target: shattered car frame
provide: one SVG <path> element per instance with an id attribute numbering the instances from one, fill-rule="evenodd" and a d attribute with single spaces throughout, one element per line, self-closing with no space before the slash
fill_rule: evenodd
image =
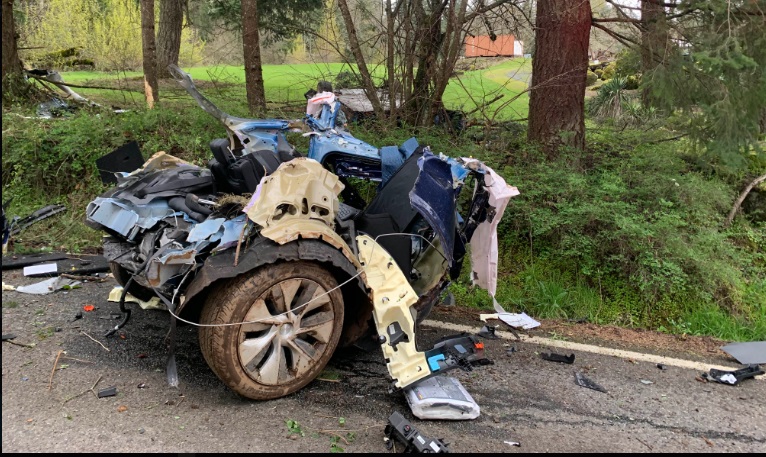
<path id="1" fill-rule="evenodd" d="M 104 253 L 118 282 L 125 287 L 119 304 L 124 317 L 111 333 L 127 323 L 131 312 L 124 303 L 127 292 L 145 300 L 157 295 L 166 306 L 174 329 L 177 321 L 198 325 L 202 353 L 214 373 L 238 394 L 251 399 L 271 399 L 290 394 L 312 381 L 327 363 L 338 345 L 349 345 L 362 338 L 375 336 L 381 345 L 394 388 L 403 388 L 454 368 L 467 369 L 486 362 L 482 344 L 473 336 L 464 334 L 446 338 L 424 352 L 416 347 L 415 330 L 459 272 L 472 238 L 484 246 L 472 252 L 473 281 L 494 294 L 497 258 L 496 226 L 510 197 L 518 192 L 484 164 L 474 159 L 455 159 L 433 153 L 413 139 L 401 147 L 375 148 L 365 143 L 361 154 L 349 147 L 351 135 L 334 130 L 333 106 L 326 105 L 318 119 L 308 115 L 305 122 L 315 130 L 308 157 L 303 157 L 281 139 L 283 121 L 231 118 L 202 96 L 185 73 L 176 67 L 177 79 L 206 111 L 214 115 L 227 129 L 230 140 L 212 140 L 213 157 L 206 169 L 162 153 L 155 154 L 141 169 L 118 176 L 118 185 L 88 204 L 86 223 L 105 232 Z M 349 198 L 347 177 L 379 181 L 378 193 L 369 203 Z M 469 181 L 475 186 L 467 208 L 458 208 L 458 196 Z M 172 353 L 168 365 L 168 380 L 178 382 Z"/>

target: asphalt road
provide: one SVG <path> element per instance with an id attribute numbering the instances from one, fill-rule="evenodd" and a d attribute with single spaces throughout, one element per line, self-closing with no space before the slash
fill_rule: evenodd
<path id="1" fill-rule="evenodd" d="M 225 387 L 208 368 L 199 350 L 195 327 L 180 327 L 176 353 L 181 385 L 170 389 L 165 380 L 165 338 L 170 320 L 165 312 L 134 309 L 133 318 L 117 337 L 102 337 L 116 321 L 110 318 L 117 305 L 105 301 L 115 282 L 87 283 L 79 289 L 38 296 L 3 290 L 2 334 L 16 333 L 15 343 L 35 345 L 31 347 L 2 343 L 2 452 L 331 452 L 334 444 L 346 452 L 384 452 L 383 431 L 391 412 L 399 411 L 427 436 L 446 440 L 453 452 L 493 453 L 544 452 L 766 452 L 766 381 L 752 378 L 736 386 L 697 382 L 699 370 L 669 366 L 662 371 L 653 363 L 577 350 L 574 365 L 543 361 L 538 353 L 551 351 L 551 347 L 509 339 L 485 340 L 487 356 L 496 363 L 470 372 L 452 371 L 481 407 L 481 415 L 473 421 L 421 421 L 413 417 L 401 392 L 390 392 L 386 368 L 379 349 L 347 348 L 336 353 L 324 376 L 330 380 L 317 380 L 290 397 L 264 402 L 244 400 Z M 436 326 L 422 327 L 417 341 L 421 348 L 453 332 Z M 604 393 L 575 385 L 574 371 L 582 372 L 608 390 Z M 19 271 L 3 271 L 3 283 L 19 286 L 37 281 L 22 277 Z M 98 381 L 95 390 L 115 385 L 118 395 L 99 399 L 88 390 Z M 737 366 L 734 361 L 696 355 L 696 362 Z M 88 303 L 96 306 L 76 321 L 72 318 Z M 481 322 L 466 319 L 462 324 L 479 330 Z M 287 428 L 287 421 L 296 421 L 292 431 Z M 519 447 L 508 445 L 506 441 L 521 443 Z M 438 309 L 431 318 L 440 320 Z M 507 354 L 511 345 L 518 351 Z"/>

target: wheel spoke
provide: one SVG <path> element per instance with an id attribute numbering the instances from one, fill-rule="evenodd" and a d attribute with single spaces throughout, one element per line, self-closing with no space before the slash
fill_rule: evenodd
<path id="1" fill-rule="evenodd" d="M 240 360 L 242 361 L 242 365 L 250 371 L 254 370 L 256 365 L 262 360 L 269 347 L 272 343 L 278 331 L 278 326 L 272 326 L 267 334 L 257 338 L 246 339 L 240 343 L 239 348 Z"/>
<path id="2" fill-rule="evenodd" d="M 323 288 L 317 287 L 311 297 L 305 301 L 310 301 L 310 303 L 300 310 L 299 315 L 302 316 L 311 311 L 319 308 L 325 305 L 330 303 L 330 297 Z"/>
<path id="3" fill-rule="evenodd" d="M 326 343 L 330 340 L 334 327 L 334 313 L 331 311 L 325 311 L 316 313 L 302 320 L 300 329 L 296 333 L 300 335 L 306 334 L 311 336 L 322 343 Z"/>
<path id="4" fill-rule="evenodd" d="M 300 293 L 293 301 L 291 305 L 291 310 L 300 307 L 297 312 L 298 316 L 304 314 L 308 308 L 315 304 L 313 302 L 305 306 L 302 306 L 309 302 L 317 293 L 317 291 L 323 290 L 318 285 L 312 281 L 304 280 L 301 285 Z"/>
<path id="5" fill-rule="evenodd" d="M 301 286 L 303 281 L 300 279 L 293 279 L 281 282 L 278 286 L 283 297 L 283 312 L 293 308 L 293 304 L 295 299 L 295 296 Z"/>
<path id="6" fill-rule="evenodd" d="M 293 365 L 292 370 L 295 376 L 299 376 L 304 372 L 311 368 L 312 362 L 321 356 L 321 352 L 317 351 L 316 348 L 307 342 L 297 338 L 289 341 L 289 349 L 292 355 Z"/>
<path id="7" fill-rule="evenodd" d="M 287 376 L 287 372 L 285 364 L 283 347 L 277 342 L 275 342 L 273 349 L 269 354 L 259 370 L 260 379 L 264 384 L 275 385 L 279 383 L 280 379 Z"/>
<path id="8" fill-rule="evenodd" d="M 284 317 L 272 315 L 262 298 L 258 298 L 253 304 L 243 320 L 243 322 L 259 322 L 256 324 L 246 324 L 242 326 L 243 331 L 256 331 L 265 329 L 262 327 L 258 327 L 258 324 L 265 325 L 281 324 L 287 320 Z M 255 330 L 245 330 L 246 325 L 254 325 Z"/>

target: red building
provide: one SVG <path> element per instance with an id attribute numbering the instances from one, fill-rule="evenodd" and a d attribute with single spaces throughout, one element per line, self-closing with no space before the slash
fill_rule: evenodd
<path id="1" fill-rule="evenodd" d="M 519 56 L 523 54 L 522 44 L 520 41 L 516 41 L 513 35 L 497 35 L 494 41 L 487 35 L 482 35 L 478 36 L 467 36 L 465 42 L 465 57 L 495 57 L 499 56 L 508 57 Z"/>

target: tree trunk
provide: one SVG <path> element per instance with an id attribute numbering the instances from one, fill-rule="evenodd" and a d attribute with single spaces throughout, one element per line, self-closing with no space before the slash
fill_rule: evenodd
<path id="1" fill-rule="evenodd" d="M 262 67 L 259 30 L 258 25 L 259 21 L 257 7 L 258 9 L 257 0 L 241 0 L 242 27 L 244 59 L 246 83 L 247 102 L 250 112 L 255 115 L 259 115 L 265 112 L 266 106 L 264 83 L 262 72 Z"/>
<path id="2" fill-rule="evenodd" d="M 591 19 L 591 10 L 589 1 L 575 0 L 538 0 L 537 6 L 535 42 L 536 46 L 533 62 L 529 116 L 528 139 L 542 144 L 548 153 L 554 153 L 561 144 L 583 149 L 585 144 L 584 104 Z"/>
<path id="3" fill-rule="evenodd" d="M 158 90 L 157 69 L 156 46 L 155 41 L 154 0 L 140 0 L 143 58 L 144 83 L 145 95 L 148 107 L 153 108 L 155 103 L 159 97 Z"/>
<path id="4" fill-rule="evenodd" d="M 178 65 L 183 21 L 183 9 L 185 0 L 160 0 L 160 15 L 159 26 L 157 34 L 157 48 L 158 76 L 162 78 L 167 78 L 172 77 L 168 71 L 168 65 L 173 64 Z"/>
<path id="5" fill-rule="evenodd" d="M 18 52 L 17 38 L 13 14 L 13 0 L 2 0 L 2 83 L 4 92 L 9 87 L 5 86 L 13 81 L 21 81 L 22 67 Z"/>
<path id="6" fill-rule="evenodd" d="M 665 56 L 665 52 L 669 38 L 669 33 L 664 6 L 656 2 L 644 1 L 641 4 L 641 62 L 642 74 L 648 80 L 651 76 L 651 72 L 661 63 Z M 642 90 L 642 101 L 645 106 L 652 106 L 652 101 L 651 88 L 645 84 Z"/>
<path id="7" fill-rule="evenodd" d="M 373 110 L 377 119 L 382 120 L 385 116 L 384 110 L 379 98 L 377 90 L 367 67 L 359 42 L 351 14 L 346 0 L 338 0 L 338 5 L 343 17 L 349 40 L 349 45 L 356 61 L 364 87 L 367 96 L 372 104 Z"/>
<path id="8" fill-rule="evenodd" d="M 397 109 L 398 91 L 396 87 L 394 36 L 394 13 L 392 5 L 392 0 L 386 0 L 386 22 L 387 72 L 388 99 L 391 118 L 395 118 Z"/>

